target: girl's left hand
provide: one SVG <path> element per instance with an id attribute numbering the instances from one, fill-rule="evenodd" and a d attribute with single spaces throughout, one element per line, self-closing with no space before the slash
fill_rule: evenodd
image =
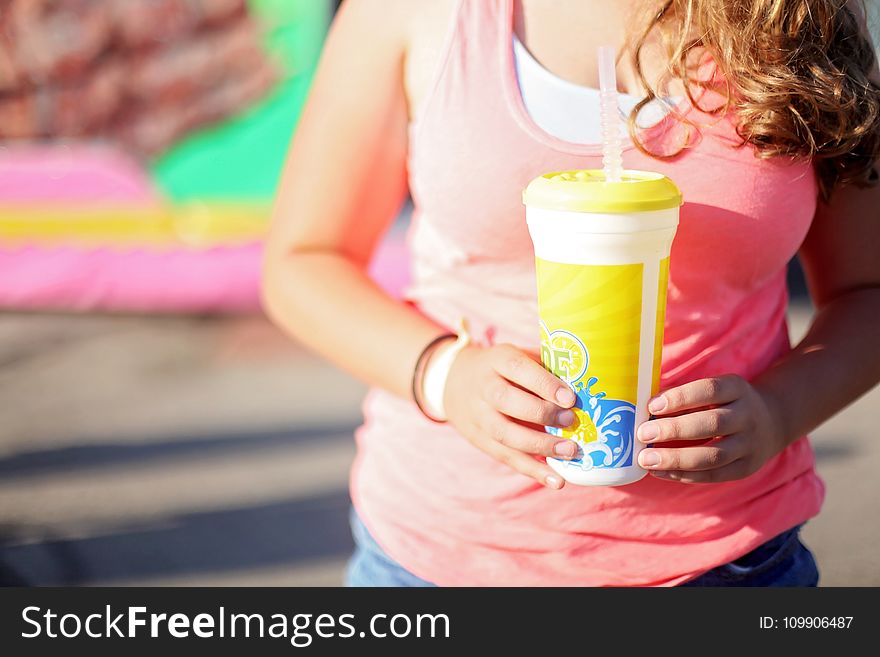
<path id="1" fill-rule="evenodd" d="M 648 409 L 656 418 L 642 424 L 637 431 L 637 439 L 653 448 L 641 450 L 638 463 L 656 477 L 686 483 L 707 483 L 741 479 L 755 472 L 771 458 L 783 450 L 786 444 L 779 418 L 771 399 L 740 376 L 726 375 L 720 377 L 697 380 L 665 391 L 650 401 Z M 663 446 L 670 441 L 706 441 L 712 441 L 698 446 Z"/>

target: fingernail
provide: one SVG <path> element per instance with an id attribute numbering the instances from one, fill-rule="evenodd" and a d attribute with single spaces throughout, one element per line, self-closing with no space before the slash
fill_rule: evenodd
<path id="1" fill-rule="evenodd" d="M 556 398 L 559 403 L 565 406 L 570 406 L 575 403 L 576 398 L 574 393 L 571 389 L 566 387 L 562 387 L 557 390 L 556 394 Z"/>
<path id="2" fill-rule="evenodd" d="M 665 410 L 667 406 L 667 402 L 665 398 L 661 395 L 650 400 L 648 404 L 648 410 L 653 413 L 657 413 L 661 412 Z"/>
<path id="3" fill-rule="evenodd" d="M 577 447 L 573 441 L 569 440 L 565 440 L 556 443 L 553 448 L 553 453 L 559 456 L 572 457 L 576 453 Z"/>
<path id="4" fill-rule="evenodd" d="M 557 426 L 562 427 L 567 427 L 574 423 L 575 419 L 575 414 L 570 410 L 565 410 L 557 413 Z"/>
<path id="5" fill-rule="evenodd" d="M 641 442 L 650 442 L 658 438 L 660 433 L 659 429 L 656 423 L 648 422 L 641 425 L 638 430 L 638 437 Z"/>
<path id="6" fill-rule="evenodd" d="M 644 467 L 654 467 L 659 465 L 661 459 L 659 455 L 651 450 L 646 450 L 641 453 L 639 458 L 640 464 Z"/>
<path id="7" fill-rule="evenodd" d="M 545 479 L 545 483 L 548 487 L 552 488 L 557 489 L 561 488 L 562 484 L 562 480 L 558 476 L 552 475 L 548 475 Z"/>

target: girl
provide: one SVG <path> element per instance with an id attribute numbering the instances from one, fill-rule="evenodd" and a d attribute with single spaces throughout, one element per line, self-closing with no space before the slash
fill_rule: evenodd
<path id="1" fill-rule="evenodd" d="M 861 4 L 839 0 L 347 0 L 336 20 L 283 177 L 265 263 L 264 298 L 269 315 L 286 331 L 373 386 L 366 400 L 351 484 L 356 551 L 348 572 L 349 585 L 815 585 L 819 576 L 811 554 L 798 540 L 798 527 L 820 511 L 824 491 L 805 435 L 880 381 L 880 257 L 880 190 L 873 184 L 880 140 L 880 88 Z M 625 168 L 657 171 L 677 182 L 686 201 L 671 256 L 661 387 L 636 438 L 655 447 L 640 453 L 640 464 L 653 475 L 625 487 L 588 488 L 563 484 L 543 457 L 572 458 L 576 445 L 543 433 L 541 425 L 568 426 L 573 393 L 539 364 L 534 262 L 520 192 L 535 175 L 556 170 L 599 167 L 596 48 L 609 42 L 619 49 L 618 77 L 630 120 Z M 416 208 L 409 237 L 413 280 L 402 303 L 383 294 L 364 273 L 374 248 L 410 190 Z M 799 252 L 817 313 L 807 336 L 791 349 L 786 328 L 786 265 Z M 441 400 L 425 406 L 424 377 L 441 380 Z M 455 340 L 462 319 L 470 331 Z"/>

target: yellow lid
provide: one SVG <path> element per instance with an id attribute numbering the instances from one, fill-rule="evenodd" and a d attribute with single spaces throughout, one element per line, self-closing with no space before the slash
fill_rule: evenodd
<path id="1" fill-rule="evenodd" d="M 523 193 L 523 203 L 533 207 L 557 210 L 603 213 L 623 213 L 653 211 L 679 207 L 682 203 L 682 193 L 669 178 L 657 173 L 625 169 L 620 182 L 607 182 L 603 170 L 573 170 L 545 174 L 534 179 Z"/>

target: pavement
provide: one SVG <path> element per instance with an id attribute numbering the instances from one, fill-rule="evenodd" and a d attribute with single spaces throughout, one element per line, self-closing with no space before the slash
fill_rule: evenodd
<path id="1" fill-rule="evenodd" d="M 261 317 L 160 317 L 0 313 L 0 580 L 37 584 L 118 585 L 339 585 L 352 542 L 347 525 L 347 475 L 353 454 L 352 430 L 358 423 L 364 386 L 292 343 Z M 874 414 L 880 407 L 880 390 L 875 390 L 813 434 L 820 472 L 829 487 L 825 509 L 804 530 L 805 539 L 820 563 L 823 585 L 880 586 L 880 524 L 875 507 L 880 489 L 880 443 L 876 438 Z M 798 303 L 790 310 L 794 336 L 801 335 L 809 320 L 809 307 Z"/>

